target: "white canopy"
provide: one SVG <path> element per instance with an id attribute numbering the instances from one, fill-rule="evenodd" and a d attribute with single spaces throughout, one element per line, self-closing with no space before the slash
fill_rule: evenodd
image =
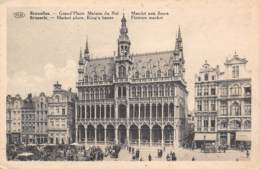
<path id="1" fill-rule="evenodd" d="M 251 141 L 251 133 L 249 132 L 236 132 L 236 141 Z"/>
<path id="2" fill-rule="evenodd" d="M 203 140 L 208 141 L 215 141 L 216 139 L 216 133 L 195 133 L 195 135 L 194 140 L 197 141 L 205 141 Z"/>

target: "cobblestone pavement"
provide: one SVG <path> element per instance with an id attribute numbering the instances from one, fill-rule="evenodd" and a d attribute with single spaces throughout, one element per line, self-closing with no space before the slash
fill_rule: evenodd
<path id="1" fill-rule="evenodd" d="M 177 161 L 191 161 L 193 156 L 194 157 L 196 161 L 244 161 L 249 160 L 251 159 L 246 157 L 246 153 L 245 151 L 243 152 L 235 150 L 227 150 L 226 153 L 203 153 L 199 150 L 181 149 L 183 148 L 176 149 L 166 148 L 165 152 L 163 152 L 163 156 L 160 158 L 157 157 L 157 153 L 158 147 L 152 147 L 148 148 L 140 148 L 140 156 L 144 161 L 148 161 L 148 156 L 150 153 L 152 157 L 152 161 L 166 161 L 166 155 L 171 151 L 175 152 L 177 159 Z M 109 160 L 109 161 L 113 160 L 120 161 L 131 161 L 132 159 L 132 154 L 128 152 L 124 147 L 120 152 L 119 154 L 119 158 L 117 159 L 107 157 L 103 160 Z"/>

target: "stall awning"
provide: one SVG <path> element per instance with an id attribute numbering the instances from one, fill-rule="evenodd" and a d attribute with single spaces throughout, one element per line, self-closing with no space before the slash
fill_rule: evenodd
<path id="1" fill-rule="evenodd" d="M 208 141 L 215 141 L 216 139 L 216 133 L 195 133 L 195 135 L 194 140 L 197 141 L 205 141 L 203 140 Z"/>
<path id="2" fill-rule="evenodd" d="M 236 141 L 251 141 L 251 132 L 236 132 Z"/>

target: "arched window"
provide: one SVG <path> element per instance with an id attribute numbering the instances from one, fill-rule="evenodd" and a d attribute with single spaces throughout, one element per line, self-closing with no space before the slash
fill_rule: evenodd
<path id="1" fill-rule="evenodd" d="M 148 90 L 149 96 L 150 97 L 152 97 L 152 86 L 149 86 Z"/>
<path id="2" fill-rule="evenodd" d="M 123 87 L 123 95 L 125 98 L 126 94 L 126 87 Z"/>
<path id="3" fill-rule="evenodd" d="M 143 97 L 147 97 L 147 87 L 145 85 L 143 88 Z"/>
<path id="4" fill-rule="evenodd" d="M 94 82 L 97 82 L 98 78 L 96 74 L 94 76 Z"/>
<path id="5" fill-rule="evenodd" d="M 241 127 L 241 122 L 237 120 L 234 120 L 230 122 L 230 128 L 233 129 L 240 129 Z"/>
<path id="6" fill-rule="evenodd" d="M 87 89 L 86 92 L 86 99 L 87 101 L 90 97 L 89 96 L 89 89 Z"/>
<path id="7" fill-rule="evenodd" d="M 60 98 L 57 94 L 55 97 L 55 100 L 56 102 L 60 102 Z"/>
<path id="8" fill-rule="evenodd" d="M 168 77 L 170 77 L 174 74 L 171 73 L 173 73 L 171 69 L 169 69 L 168 72 Z"/>
<path id="9" fill-rule="evenodd" d="M 121 97 L 121 87 L 118 87 L 118 97 Z"/>
<path id="10" fill-rule="evenodd" d="M 137 96 L 140 97 L 141 97 L 141 86 L 139 86 L 137 92 Z"/>
<path id="11" fill-rule="evenodd" d="M 160 97 L 163 97 L 164 95 L 164 86 L 162 84 L 159 89 Z"/>
<path id="12" fill-rule="evenodd" d="M 204 80 L 207 81 L 208 81 L 208 76 L 207 72 L 204 76 Z"/>
<path id="13" fill-rule="evenodd" d="M 251 129 L 251 121 L 250 120 L 246 120 L 244 123 L 244 128 L 247 129 Z"/>
<path id="14" fill-rule="evenodd" d="M 106 74 L 103 74 L 103 81 L 106 81 Z"/>
<path id="15" fill-rule="evenodd" d="M 150 78 L 150 71 L 146 71 L 146 78 Z"/>
<path id="16" fill-rule="evenodd" d="M 166 96 L 170 96 L 170 86 L 168 85 L 167 84 L 165 94 Z"/>
<path id="17" fill-rule="evenodd" d="M 221 129 L 225 129 L 229 126 L 228 125 L 227 121 L 221 121 L 220 126 Z"/>
<path id="18" fill-rule="evenodd" d="M 91 89 L 91 98 L 93 101 L 94 97 L 94 91 L 95 90 Z"/>
<path id="19" fill-rule="evenodd" d="M 234 116 L 240 116 L 241 114 L 240 105 L 236 102 L 234 102 L 231 106 L 231 115 Z"/>
<path id="20" fill-rule="evenodd" d="M 237 85 L 235 85 L 230 88 L 231 90 L 231 95 L 233 96 L 237 96 L 241 95 L 241 87 L 240 89 L 239 85 L 235 84 Z"/>
<path id="21" fill-rule="evenodd" d="M 158 87 L 156 86 L 154 86 L 154 96 L 157 97 L 158 95 Z"/>
<path id="22" fill-rule="evenodd" d="M 103 99 L 104 97 L 104 91 L 102 87 L 100 90 L 100 98 Z"/>
<path id="23" fill-rule="evenodd" d="M 132 97 L 136 97 L 136 88 L 134 87 L 132 87 Z"/>
<path id="24" fill-rule="evenodd" d="M 157 77 L 161 77 L 161 71 L 159 69 L 157 72 Z"/>
<path id="25" fill-rule="evenodd" d="M 95 99 L 99 99 L 99 90 L 98 87 L 95 91 Z"/>
<path id="26" fill-rule="evenodd" d="M 119 68 L 119 78 L 122 78 L 126 77 L 126 69 L 122 64 Z"/>
<path id="27" fill-rule="evenodd" d="M 139 71 L 135 72 L 135 78 L 139 78 L 139 72 L 137 72 Z"/>

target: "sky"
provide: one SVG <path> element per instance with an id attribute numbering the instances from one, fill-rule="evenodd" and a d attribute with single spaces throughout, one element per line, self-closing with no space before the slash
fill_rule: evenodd
<path id="1" fill-rule="evenodd" d="M 88 7 L 82 6 L 80 8 L 74 7 L 73 10 L 102 12 L 107 11 L 116 11 L 120 13 L 113 20 L 101 21 L 34 21 L 27 18 L 17 19 L 13 17 L 13 12 L 18 11 L 22 11 L 28 14 L 30 10 L 37 11 L 53 11 L 55 12 L 72 10 L 66 7 L 56 8 L 11 8 L 8 10 L 7 33 L 7 94 L 14 95 L 18 93 L 24 97 L 29 93 L 37 96 L 40 92 L 44 92 L 50 95 L 52 91 L 54 82 L 59 81 L 65 89 L 71 88 L 76 91 L 75 85 L 77 78 L 77 65 L 79 57 L 80 48 L 84 49 L 85 45 L 86 37 L 88 37 L 89 47 L 91 58 L 106 57 L 112 56 L 117 47 L 117 40 L 121 23 L 120 21 L 124 10 L 127 21 L 127 25 L 131 42 L 131 52 L 136 53 L 152 52 L 170 50 L 174 49 L 176 35 L 179 25 L 181 28 L 183 40 L 185 64 L 186 71 L 185 76 L 189 93 L 188 100 L 189 110 L 193 110 L 194 104 L 194 76 L 200 69 L 205 60 L 213 66 L 219 65 L 222 70 L 224 61 L 232 56 L 236 50 L 240 57 L 246 57 L 248 60 L 248 68 L 253 64 L 254 52 L 252 49 L 252 33 L 255 29 L 251 5 L 248 1 L 227 1 L 219 1 L 212 3 L 208 1 L 187 1 L 184 5 L 183 1 L 176 1 L 168 2 L 166 1 L 159 4 L 151 3 L 137 3 L 129 5 L 109 5 L 105 8 L 98 4 L 88 5 Z M 170 13 L 161 20 L 135 20 L 131 19 L 131 12 L 138 11 L 155 12 L 160 11 Z"/>

